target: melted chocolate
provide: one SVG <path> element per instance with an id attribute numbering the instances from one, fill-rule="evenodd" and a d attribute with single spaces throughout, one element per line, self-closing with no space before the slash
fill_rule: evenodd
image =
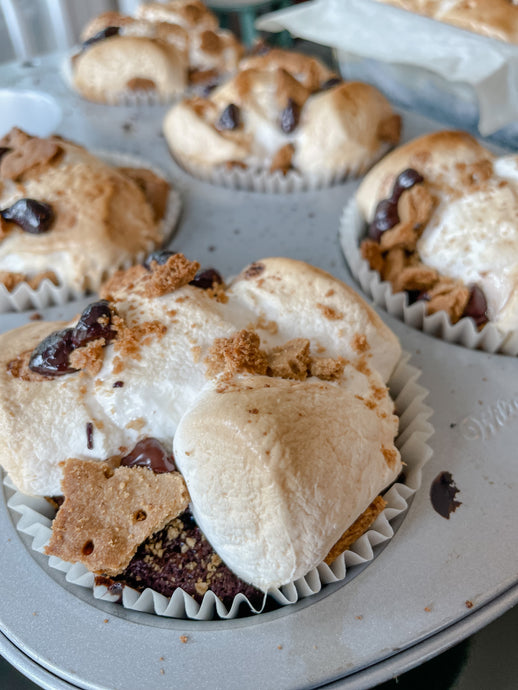
<path id="1" fill-rule="evenodd" d="M 194 278 L 189 284 L 202 289 L 207 289 L 212 288 L 214 284 L 223 284 L 223 280 L 219 272 L 212 268 L 208 268 L 198 272 Z"/>
<path id="2" fill-rule="evenodd" d="M 111 329 L 112 313 L 106 300 L 101 300 L 87 306 L 82 313 L 78 322 L 74 328 L 69 328 L 51 333 L 32 351 L 28 367 L 33 371 L 46 376 L 58 376 L 78 371 L 69 365 L 69 357 L 73 350 L 99 338 L 103 337 L 106 344 L 116 336 L 116 331 Z"/>
<path id="3" fill-rule="evenodd" d="M 280 120 L 280 129 L 286 134 L 293 132 L 299 123 L 301 108 L 293 99 L 289 98 L 288 103 L 281 113 Z"/>
<path id="4" fill-rule="evenodd" d="M 95 43 L 106 39 L 110 37 L 118 35 L 120 32 L 120 27 L 116 26 L 108 26 L 96 33 L 95 35 L 84 41 L 82 45 L 83 49 L 88 47 Z"/>
<path id="5" fill-rule="evenodd" d="M 94 446 L 93 438 L 93 434 L 94 428 L 92 422 L 87 422 L 86 425 L 87 447 L 90 450 L 92 450 Z"/>
<path id="6" fill-rule="evenodd" d="M 224 109 L 215 127 L 220 130 L 228 130 L 232 131 L 238 128 L 240 124 L 240 110 L 238 106 L 232 103 Z"/>
<path id="7" fill-rule="evenodd" d="M 399 199 L 403 192 L 410 189 L 416 184 L 423 182 L 424 178 L 415 170 L 410 168 L 401 172 L 396 179 L 393 186 L 391 196 L 386 199 L 382 199 L 377 205 L 373 220 L 369 225 L 368 234 L 369 238 L 379 242 L 382 234 L 399 223 L 400 219 L 398 213 L 397 206 Z"/>
<path id="8" fill-rule="evenodd" d="M 54 217 L 53 209 L 49 204 L 28 198 L 23 198 L 14 203 L 13 205 L 1 211 L 0 213 L 4 220 L 15 223 L 26 232 L 33 234 L 40 234 L 48 231 L 53 223 Z"/>
<path id="9" fill-rule="evenodd" d="M 146 467 L 156 473 L 163 473 L 176 471 L 176 467 L 173 457 L 156 438 L 149 437 L 143 439 L 137 443 L 132 451 L 121 460 L 121 465 L 130 467 L 139 466 Z"/>
<path id="10" fill-rule="evenodd" d="M 487 323 L 489 319 L 487 312 L 487 302 L 484 293 L 479 286 L 473 285 L 470 290 L 470 296 L 467 304 L 463 312 L 463 316 L 473 318 L 477 327 L 480 327 Z"/>
<path id="11" fill-rule="evenodd" d="M 29 368 L 36 373 L 48 376 L 59 376 L 78 371 L 70 366 L 68 359 L 74 348 L 72 341 L 73 328 L 63 329 L 52 333 L 39 343 L 32 353 L 29 362 Z"/>
<path id="12" fill-rule="evenodd" d="M 430 497 L 433 508 L 444 518 L 449 519 L 450 515 L 463 503 L 454 499 L 459 490 L 454 483 L 451 473 L 443 470 L 433 481 L 430 490 Z"/>
<path id="13" fill-rule="evenodd" d="M 96 339 L 104 338 L 107 343 L 116 337 L 116 331 L 112 329 L 112 313 L 109 304 L 107 300 L 100 300 L 87 306 L 82 313 L 80 318 L 73 330 L 72 340 L 74 347 L 81 347 Z"/>

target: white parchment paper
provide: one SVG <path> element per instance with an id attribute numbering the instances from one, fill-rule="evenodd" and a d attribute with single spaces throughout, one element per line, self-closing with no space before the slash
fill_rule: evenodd
<path id="1" fill-rule="evenodd" d="M 416 66 L 433 72 L 449 82 L 459 82 L 470 85 L 474 90 L 478 104 L 480 133 L 486 136 L 517 120 L 518 112 L 518 46 L 485 37 L 424 17 L 370 0 L 315 0 L 310 2 L 260 17 L 256 24 L 259 29 L 273 32 L 287 29 L 295 36 L 361 56 L 378 60 L 382 62 Z"/>

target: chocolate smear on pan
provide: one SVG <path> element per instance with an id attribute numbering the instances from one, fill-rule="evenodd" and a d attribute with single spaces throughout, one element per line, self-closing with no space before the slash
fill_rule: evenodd
<path id="1" fill-rule="evenodd" d="M 443 470 L 433 481 L 430 490 L 430 497 L 432 505 L 435 511 L 448 520 L 450 515 L 463 503 L 454 499 L 459 490 L 455 485 L 451 473 Z"/>

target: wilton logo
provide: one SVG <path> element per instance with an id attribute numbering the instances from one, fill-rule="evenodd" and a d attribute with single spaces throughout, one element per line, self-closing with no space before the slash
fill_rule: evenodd
<path id="1" fill-rule="evenodd" d="M 495 435 L 508 421 L 514 417 L 518 417 L 518 397 L 508 401 L 500 400 L 495 403 L 485 408 L 479 417 L 471 416 L 465 418 L 461 423 L 460 428 L 461 432 L 465 439 L 470 440 L 486 440 Z"/>

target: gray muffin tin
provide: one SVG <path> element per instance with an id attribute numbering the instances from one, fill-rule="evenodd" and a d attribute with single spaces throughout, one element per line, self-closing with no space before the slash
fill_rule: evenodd
<path id="1" fill-rule="evenodd" d="M 515 497 L 518 472 L 515 449 L 518 426 L 518 359 L 474 351 L 434 339 L 382 314 L 422 373 L 419 382 L 431 392 L 426 401 L 433 409 L 433 457 L 424 468 L 423 483 L 393 539 L 367 567 L 353 571 L 354 579 L 324 588 L 321 593 L 286 608 L 242 620 L 201 622 L 164 619 L 95 600 L 90 591 L 68 584 L 61 572 L 48 568 L 47 559 L 30 548 L 30 541 L 15 530 L 15 515 L 6 506 L 4 486 L 0 495 L 0 554 L 3 565 L 0 610 L 0 653 L 42 687 L 136 690 L 147 687 L 291 689 L 312 688 L 331 683 L 337 688 L 365 688 L 406 670 L 482 627 L 518 601 L 518 538 Z M 61 57 L 52 56 L 30 66 L 3 66 L 0 86 L 41 90 L 55 96 L 64 111 L 59 133 L 89 146 L 134 154 L 169 171 L 183 198 L 184 208 L 178 231 L 170 246 L 229 276 L 260 257 L 285 255 L 315 264 L 355 287 L 341 254 L 337 237 L 340 213 L 357 186 L 355 181 L 327 190 L 279 196 L 224 190 L 191 179 L 170 158 L 160 128 L 165 106 L 111 107 L 89 104 L 70 92 L 58 75 Z M 448 520 L 433 510 L 428 491 L 433 480 L 442 471 L 452 472 L 461 504 Z M 417 115 L 404 113 L 404 140 L 440 126 Z M 71 318 L 88 300 L 43 310 L 45 319 Z M 0 315 L 1 331 L 27 323 L 31 313 Z"/>

